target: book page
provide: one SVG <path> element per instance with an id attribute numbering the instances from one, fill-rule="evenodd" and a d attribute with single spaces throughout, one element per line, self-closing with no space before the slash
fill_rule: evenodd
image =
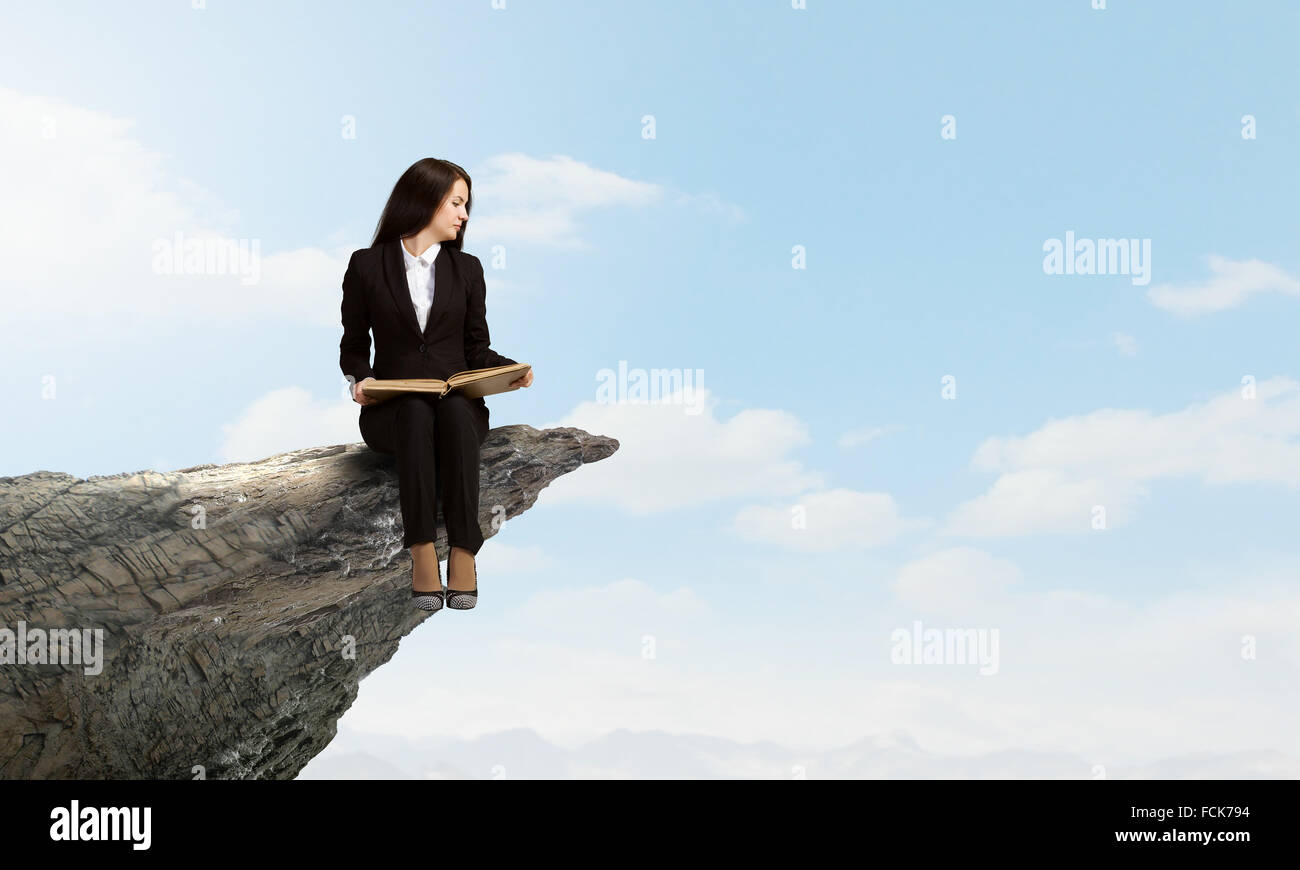
<path id="1" fill-rule="evenodd" d="M 425 393 L 439 396 L 445 393 L 448 388 L 447 382 L 439 379 L 383 379 L 363 383 L 362 390 L 365 395 L 381 399 L 387 399 L 406 393 Z"/>
<path id="2" fill-rule="evenodd" d="M 510 384 L 526 375 L 531 368 L 528 364 L 521 363 L 505 366 L 462 372 L 452 376 L 448 381 L 449 389 L 453 389 L 470 398 L 474 398 L 506 392 L 511 390 Z"/>

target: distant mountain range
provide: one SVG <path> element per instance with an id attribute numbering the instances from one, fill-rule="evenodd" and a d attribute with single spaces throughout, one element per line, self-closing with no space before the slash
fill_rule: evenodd
<path id="1" fill-rule="evenodd" d="M 617 729 L 572 751 L 553 745 L 530 729 L 512 729 L 470 740 L 429 739 L 414 741 L 405 738 L 357 733 L 342 727 L 335 741 L 303 768 L 297 779 L 933 779 L 1095 779 L 1094 761 L 1073 754 L 1011 750 L 970 757 L 927 753 L 903 732 L 868 737 L 841 748 L 818 752 L 792 750 L 770 742 L 745 743 L 709 736 Z M 1202 753 L 1160 759 L 1138 766 L 1107 765 L 1107 779 L 1300 779 L 1300 760 L 1284 753 L 1266 750 L 1223 753 Z"/>

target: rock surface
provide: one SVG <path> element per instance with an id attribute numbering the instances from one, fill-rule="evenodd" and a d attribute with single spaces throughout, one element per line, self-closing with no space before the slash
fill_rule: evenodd
<path id="1" fill-rule="evenodd" d="M 0 479 L 0 656 L 10 655 L 0 667 L 0 778 L 291 778 L 334 738 L 337 719 L 355 700 L 360 679 L 392 657 L 401 638 L 430 615 L 409 606 L 410 557 L 401 545 L 401 522 L 394 460 L 359 443 L 291 451 L 256 462 L 80 479 L 51 471 Z M 542 430 L 516 425 L 492 429 L 481 451 L 480 524 L 485 537 L 534 504 L 541 489 L 561 475 L 614 454 L 619 442 L 572 428 Z M 17 638 L 26 631 L 25 657 L 36 629 L 102 630 L 102 671 L 85 664 L 18 663 Z M 448 554 L 440 518 L 439 558 Z"/>

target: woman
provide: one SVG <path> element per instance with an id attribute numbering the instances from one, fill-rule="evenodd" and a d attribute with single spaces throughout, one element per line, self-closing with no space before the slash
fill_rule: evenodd
<path id="1" fill-rule="evenodd" d="M 485 282 L 479 258 L 462 252 L 462 240 L 472 204 L 470 176 L 460 167 L 443 159 L 425 158 L 410 166 L 397 181 L 384 208 L 370 248 L 354 251 L 343 279 L 341 369 L 352 383 L 353 400 L 361 405 L 359 425 L 364 442 L 373 450 L 395 455 L 404 532 L 403 544 L 413 556 L 412 597 L 415 606 L 428 611 L 473 608 L 477 597 L 475 556 L 484 541 L 479 524 L 479 450 L 489 430 L 489 412 L 483 398 L 470 399 L 457 392 L 441 397 L 409 393 L 384 401 L 364 395 L 362 384 L 373 379 L 444 378 L 461 371 L 515 363 L 491 349 L 485 310 Z M 436 549 L 436 495 L 441 491 L 449 550 L 448 586 L 443 589 Z M 511 390 L 532 385 L 532 371 L 511 384 Z M 375 366 L 370 365 L 371 331 L 375 342 Z"/>

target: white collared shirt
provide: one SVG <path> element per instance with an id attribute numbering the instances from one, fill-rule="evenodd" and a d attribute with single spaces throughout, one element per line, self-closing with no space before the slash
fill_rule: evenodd
<path id="1" fill-rule="evenodd" d="M 422 332 L 426 329 L 427 320 L 435 292 L 435 282 L 433 265 L 440 251 L 441 243 L 435 242 L 417 257 L 408 251 L 404 240 L 399 240 L 404 258 L 408 288 L 416 313 L 419 326 Z"/>

